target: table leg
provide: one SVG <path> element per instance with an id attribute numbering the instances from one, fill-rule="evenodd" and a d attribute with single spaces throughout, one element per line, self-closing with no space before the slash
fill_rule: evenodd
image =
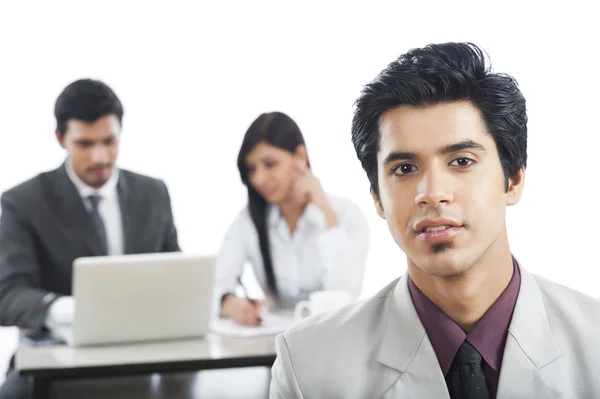
<path id="1" fill-rule="evenodd" d="M 272 367 L 267 367 L 268 371 L 267 386 L 267 392 L 269 395 L 270 389 L 270 388 L 272 377 Z"/>
<path id="2" fill-rule="evenodd" d="M 50 388 L 51 382 L 49 379 L 37 377 L 30 377 L 30 397 L 33 399 L 50 399 Z"/>

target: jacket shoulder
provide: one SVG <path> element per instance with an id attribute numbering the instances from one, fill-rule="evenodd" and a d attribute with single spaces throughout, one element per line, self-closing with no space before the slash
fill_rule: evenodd
<path id="1" fill-rule="evenodd" d="M 161 179 L 122 169 L 119 169 L 119 184 L 123 184 L 127 189 L 128 192 L 133 194 L 137 197 L 144 197 L 170 202 L 170 194 L 167 186 L 163 180 Z"/>
<path id="2" fill-rule="evenodd" d="M 22 182 L 7 190 L 2 195 L 2 203 L 11 202 L 9 203 L 17 204 L 21 207 L 31 204 L 35 201 L 38 201 L 40 196 L 50 189 L 53 181 L 55 178 L 56 171 L 47 171 L 39 174 L 27 180 Z"/>
<path id="3" fill-rule="evenodd" d="M 133 185 L 137 187 L 161 188 L 166 186 L 163 180 L 158 178 L 123 169 L 119 170 L 120 177 L 125 179 L 128 184 Z"/>
<path id="4" fill-rule="evenodd" d="M 328 397 L 336 392 L 353 392 L 360 395 L 359 392 L 375 392 L 379 389 L 383 389 L 381 369 L 386 367 L 377 364 L 377 359 L 382 338 L 385 332 L 387 317 L 392 301 L 396 280 L 371 298 L 359 301 L 330 314 L 313 316 L 287 330 L 283 335 L 288 354 L 289 360 L 293 366 L 294 374 L 306 397 Z M 323 381 L 328 381 L 324 386 Z"/>
<path id="5" fill-rule="evenodd" d="M 548 280 L 539 276 L 534 276 L 543 296 L 547 314 L 551 322 L 565 322 L 570 324 L 573 328 L 586 330 L 593 329 L 600 332 L 600 301 L 576 290 Z"/>
<path id="6" fill-rule="evenodd" d="M 384 315 L 386 306 L 389 298 L 392 294 L 397 280 L 370 298 L 364 299 L 344 307 L 337 311 L 323 315 L 312 316 L 297 324 L 285 331 L 284 336 L 290 347 L 312 339 L 318 336 L 319 340 L 318 345 L 312 345 L 310 350 L 319 351 L 319 346 L 327 347 L 327 340 L 331 339 L 340 344 L 340 334 L 344 334 L 344 337 L 352 341 L 362 334 L 372 333 L 376 324 L 381 324 L 381 319 Z"/>

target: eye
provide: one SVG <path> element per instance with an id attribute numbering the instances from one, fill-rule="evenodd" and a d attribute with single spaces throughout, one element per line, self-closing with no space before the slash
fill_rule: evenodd
<path id="1" fill-rule="evenodd" d="M 265 163 L 265 165 L 267 168 L 271 168 L 277 166 L 277 162 L 275 161 L 269 161 Z"/>
<path id="2" fill-rule="evenodd" d="M 476 163 L 475 161 L 469 158 L 462 157 L 456 159 L 450 163 L 450 165 L 459 167 L 460 168 L 466 168 Z"/>
<path id="3" fill-rule="evenodd" d="M 393 168 L 392 173 L 393 173 L 400 176 L 409 174 L 414 172 L 417 170 L 416 165 L 404 163 L 406 164 L 401 164 Z"/>
<path id="4" fill-rule="evenodd" d="M 78 141 L 77 142 L 77 143 L 80 147 L 85 148 L 89 148 L 93 146 L 95 144 L 92 141 L 82 140 Z"/>

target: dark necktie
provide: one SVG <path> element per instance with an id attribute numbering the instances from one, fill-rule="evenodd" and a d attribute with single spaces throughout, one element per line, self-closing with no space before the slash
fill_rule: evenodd
<path id="1" fill-rule="evenodd" d="M 488 389 L 483 371 L 481 354 L 469 343 L 465 340 L 461 345 L 455 358 L 459 371 L 460 395 L 460 399 L 490 399 L 491 397 Z"/>
<path id="2" fill-rule="evenodd" d="M 90 195 L 88 198 L 90 202 L 92 208 L 91 213 L 92 220 L 94 227 L 98 234 L 99 239 L 100 237 L 103 252 L 103 256 L 108 254 L 108 246 L 105 226 L 102 218 L 99 211 L 98 207 L 102 197 L 98 195 Z"/>

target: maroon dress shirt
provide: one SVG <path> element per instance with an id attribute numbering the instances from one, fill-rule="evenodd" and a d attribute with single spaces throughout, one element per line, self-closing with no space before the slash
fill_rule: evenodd
<path id="1" fill-rule="evenodd" d="M 520 271 L 513 258 L 514 270 L 513 275 L 506 289 L 477 323 L 468 334 L 445 314 L 442 310 L 423 294 L 409 277 L 408 284 L 411 297 L 417 313 L 425 329 L 436 354 L 442 371 L 445 376 L 451 399 L 460 398 L 458 376 L 458 368 L 452 363 L 459 348 L 465 339 L 473 345 L 480 353 L 484 361 L 483 370 L 490 393 L 492 399 L 496 397 L 502 361 L 508 330 L 520 288 Z"/>

